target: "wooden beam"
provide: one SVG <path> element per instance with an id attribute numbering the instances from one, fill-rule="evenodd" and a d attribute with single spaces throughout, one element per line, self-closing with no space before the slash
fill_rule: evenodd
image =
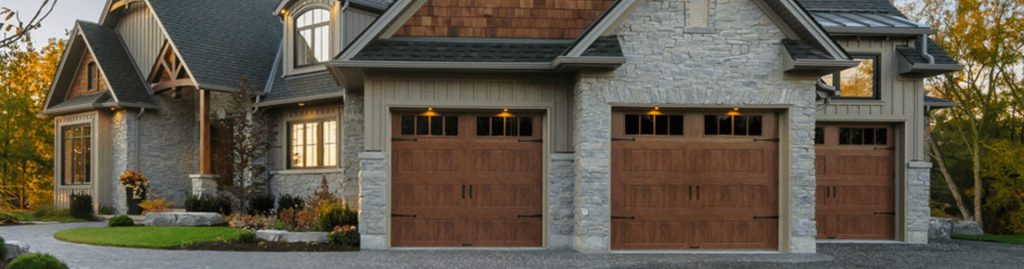
<path id="1" fill-rule="evenodd" d="M 154 83 L 151 87 L 154 93 L 159 93 L 167 90 L 171 90 L 179 88 L 190 87 L 195 86 L 195 83 L 190 79 L 179 79 L 175 80 L 162 81 L 158 83 Z"/>
<path id="2" fill-rule="evenodd" d="M 211 98 L 209 90 L 199 89 L 200 98 L 199 117 L 200 138 L 199 145 L 199 169 L 200 175 L 212 175 L 211 149 L 212 145 L 211 137 L 210 114 L 211 105 L 210 100 Z"/>
<path id="3" fill-rule="evenodd" d="M 116 0 L 111 4 L 110 9 L 111 12 L 115 11 L 119 9 L 124 8 L 128 5 L 129 1 L 127 0 Z"/>

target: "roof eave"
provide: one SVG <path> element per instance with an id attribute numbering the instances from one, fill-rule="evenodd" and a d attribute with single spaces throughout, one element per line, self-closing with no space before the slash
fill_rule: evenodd
<path id="1" fill-rule="evenodd" d="M 905 28 L 901 27 L 897 28 L 891 27 L 886 28 L 884 27 L 825 27 L 825 30 L 832 36 L 874 36 L 897 37 L 917 37 L 923 35 L 929 35 L 937 33 L 936 30 L 929 28 Z"/>
<path id="2" fill-rule="evenodd" d="M 900 74 L 901 76 L 915 78 L 923 78 L 937 76 L 949 73 L 957 72 L 963 70 L 964 66 L 957 64 L 937 64 L 917 63 L 913 63 L 908 69 L 904 70 L 901 67 Z"/>
<path id="3" fill-rule="evenodd" d="M 124 108 L 135 108 L 140 109 L 142 108 L 156 110 L 160 108 L 153 104 L 122 102 L 102 102 L 100 103 L 90 103 L 45 110 L 39 113 L 41 115 L 51 117 L 66 115 L 98 109 L 102 109 L 113 108 L 117 109 Z"/>
<path id="4" fill-rule="evenodd" d="M 796 60 L 786 61 L 785 68 L 786 73 L 793 74 L 806 75 L 823 76 L 858 66 L 861 62 L 854 60 L 831 60 L 809 59 L 794 59 Z"/>
<path id="5" fill-rule="evenodd" d="M 334 92 L 336 93 L 331 93 L 314 95 L 299 97 L 276 100 L 266 101 L 262 101 L 254 106 L 261 108 L 264 108 L 301 103 L 315 102 L 333 100 L 340 99 L 344 98 L 344 92 Z"/>

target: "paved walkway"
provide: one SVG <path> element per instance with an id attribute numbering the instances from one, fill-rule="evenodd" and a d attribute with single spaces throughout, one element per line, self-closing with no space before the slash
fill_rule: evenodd
<path id="1" fill-rule="evenodd" d="M 585 255 L 566 250 L 554 251 L 368 251 L 340 253 L 257 253 L 201 251 L 169 251 L 100 247 L 65 243 L 52 238 L 53 233 L 67 228 L 105 225 L 100 223 L 0 227 L 0 237 L 29 243 L 33 251 L 51 253 L 75 268 L 243 268 L 247 269 L 270 268 L 580 268 L 930 268 L 1021 268 L 1024 263 L 1024 246 L 961 241 L 924 245 L 884 244 L 819 244 L 819 255 L 793 255 L 773 254 L 753 255 L 695 254 L 615 254 Z"/>

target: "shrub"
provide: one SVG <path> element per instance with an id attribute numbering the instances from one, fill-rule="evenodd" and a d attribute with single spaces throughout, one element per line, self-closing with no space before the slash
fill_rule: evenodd
<path id="1" fill-rule="evenodd" d="M 205 212 L 218 213 L 227 216 L 232 214 L 232 208 L 231 201 L 229 198 L 222 196 L 212 196 L 209 195 L 205 196 L 190 196 L 186 198 L 185 205 L 186 212 Z"/>
<path id="2" fill-rule="evenodd" d="M 32 219 L 40 221 L 63 221 L 67 220 L 71 218 L 71 214 L 69 209 L 60 209 L 52 207 L 46 206 L 48 207 L 41 207 L 32 213 Z"/>
<path id="3" fill-rule="evenodd" d="M 249 202 L 250 210 L 249 214 L 264 215 L 270 215 L 274 208 L 274 197 L 269 195 L 259 195 L 252 198 Z"/>
<path id="4" fill-rule="evenodd" d="M 317 210 L 313 208 L 307 208 L 302 210 L 290 209 L 286 209 L 280 212 L 278 218 L 284 225 L 286 230 L 295 231 L 308 231 L 317 230 L 319 214 Z"/>
<path id="5" fill-rule="evenodd" d="M 94 217 L 93 205 L 93 201 L 91 195 L 85 194 L 72 194 L 70 197 L 70 216 L 74 218 L 86 220 L 92 220 Z"/>
<path id="6" fill-rule="evenodd" d="M 274 227 L 277 222 L 277 219 L 271 216 L 248 215 L 237 214 L 230 216 L 228 221 L 229 227 L 239 229 L 255 230 L 270 229 Z"/>
<path id="7" fill-rule="evenodd" d="M 139 207 L 143 209 L 143 214 L 156 213 L 167 212 L 171 210 L 170 203 L 165 199 L 155 199 L 153 200 L 147 200 L 139 204 Z"/>
<path id="8" fill-rule="evenodd" d="M 291 209 L 300 210 L 305 208 L 305 201 L 301 198 L 296 196 L 288 195 L 284 195 L 278 198 L 278 210 L 279 212 L 287 209 Z"/>
<path id="9" fill-rule="evenodd" d="M 10 269 L 66 269 L 69 267 L 53 256 L 45 253 L 31 253 L 20 256 L 12 261 L 7 268 Z"/>
<path id="10" fill-rule="evenodd" d="M 254 232 L 248 231 L 244 231 L 246 232 L 241 233 L 238 238 L 238 242 L 243 243 L 255 243 L 257 240 L 256 234 Z"/>
<path id="11" fill-rule="evenodd" d="M 2 225 L 17 224 L 18 222 L 17 217 L 9 213 L 5 212 L 0 212 L 0 225 Z"/>
<path id="12" fill-rule="evenodd" d="M 105 206 L 103 206 L 99 208 L 99 210 L 98 214 L 103 215 L 112 215 L 114 211 L 111 207 Z"/>
<path id="13" fill-rule="evenodd" d="M 346 246 L 358 247 L 359 243 L 359 236 L 356 230 L 355 226 L 343 226 L 335 227 L 333 231 L 328 234 L 328 238 L 331 243 Z"/>
<path id="14" fill-rule="evenodd" d="M 321 204 L 319 219 L 319 228 L 323 231 L 331 232 L 335 227 L 348 226 L 354 226 L 358 224 L 357 213 L 345 204 L 343 203 L 335 202 L 331 203 Z"/>
<path id="15" fill-rule="evenodd" d="M 128 216 L 124 215 L 120 215 L 112 218 L 108 221 L 108 226 L 111 227 L 127 227 L 134 226 L 134 220 L 132 219 Z"/>

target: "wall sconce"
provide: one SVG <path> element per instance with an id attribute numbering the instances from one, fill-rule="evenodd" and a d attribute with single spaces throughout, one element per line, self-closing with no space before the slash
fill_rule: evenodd
<path id="1" fill-rule="evenodd" d="M 305 105 L 305 103 L 298 103 L 299 108 L 300 107 L 304 107 Z"/>
<path id="2" fill-rule="evenodd" d="M 743 115 L 742 114 L 739 108 L 734 108 L 733 110 L 728 112 L 727 115 L 731 117 L 735 117 Z"/>
<path id="3" fill-rule="evenodd" d="M 647 115 L 652 116 L 656 116 L 663 115 L 663 112 L 660 111 L 660 107 L 658 106 L 656 106 L 651 109 L 651 110 L 647 112 Z"/>
<path id="4" fill-rule="evenodd" d="M 500 113 L 496 115 L 497 117 L 504 118 L 510 118 L 515 116 L 514 114 L 510 113 L 508 109 L 506 108 Z"/>
<path id="5" fill-rule="evenodd" d="M 438 113 L 434 111 L 432 107 L 430 107 L 424 112 L 420 114 L 421 116 L 430 117 L 435 117 L 440 115 Z"/>

